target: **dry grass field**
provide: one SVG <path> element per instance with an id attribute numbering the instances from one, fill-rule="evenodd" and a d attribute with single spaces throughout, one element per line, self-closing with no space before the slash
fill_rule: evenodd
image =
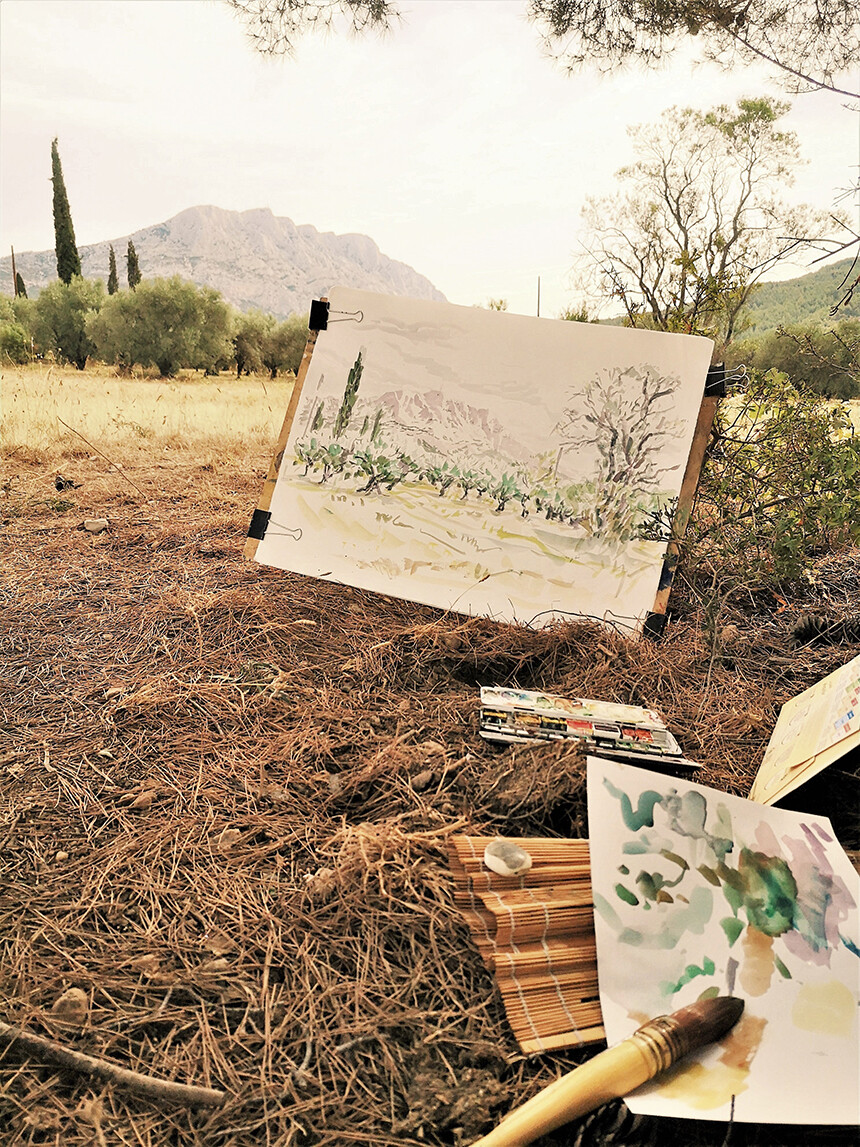
<path id="1" fill-rule="evenodd" d="M 225 1090 L 226 1104 L 192 1109 L 155 1100 L 38 1060 L 15 1046 L 0 1049 L 0 1143 L 169 1147 L 401 1145 L 463 1147 L 585 1054 L 522 1057 L 507 1025 L 496 990 L 452 904 L 444 841 L 452 831 L 587 836 L 583 760 L 570 746 L 493 748 L 477 734 L 477 684 L 507 683 L 658 707 L 709 785 L 746 794 L 782 702 L 860 652 L 859 644 L 792 647 L 790 627 L 804 609 L 821 608 L 836 616 L 857 610 L 860 555 L 823 557 L 805 590 L 789 603 L 762 592 L 716 616 L 705 609 L 692 573 L 679 580 L 664 641 L 635 643 L 583 622 L 534 631 L 451 614 L 262 567 L 242 559 L 244 537 L 286 404 L 287 386 L 251 379 L 127 380 L 109 374 L 28 368 L 2 371 L 2 684 L 4 731 L 0 766 L 0 1019 L 142 1073 Z M 617 1103 L 541 1143 L 767 1147 L 855 1143 L 853 1130 L 627 1120 Z M 815 811 L 831 815 L 845 847 L 858 848 L 857 768 L 834 766 L 808 794 Z M 79 988 L 87 1014 L 76 1024 L 51 1009 L 66 988 Z M 109 520 L 102 534 L 78 528 L 92 517 Z M 58 493 L 57 472 L 80 484 Z"/>

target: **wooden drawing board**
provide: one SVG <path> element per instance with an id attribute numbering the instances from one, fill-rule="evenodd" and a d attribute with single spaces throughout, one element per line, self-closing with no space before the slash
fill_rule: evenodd
<path id="1" fill-rule="evenodd" d="M 669 581 L 664 564 L 673 529 L 668 512 L 676 502 L 688 516 L 714 409 L 701 403 L 712 347 L 710 339 L 542 319 L 335 288 L 329 295 L 332 314 L 343 315 L 309 341 L 245 554 L 267 564 L 469 614 L 539 625 L 560 617 L 587 616 L 637 634 L 654 608 L 664 611 Z"/>

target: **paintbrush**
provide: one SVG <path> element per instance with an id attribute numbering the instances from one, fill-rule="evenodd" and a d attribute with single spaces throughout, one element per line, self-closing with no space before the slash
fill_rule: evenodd
<path id="1" fill-rule="evenodd" d="M 523 1147 L 539 1137 L 611 1100 L 625 1096 L 690 1053 L 720 1038 L 734 1026 L 744 1010 L 743 1000 L 727 996 L 703 1000 L 667 1016 L 656 1017 L 641 1027 L 622 1043 L 599 1054 L 587 1063 L 566 1074 L 506 1117 L 492 1132 L 474 1143 L 471 1147 Z"/>

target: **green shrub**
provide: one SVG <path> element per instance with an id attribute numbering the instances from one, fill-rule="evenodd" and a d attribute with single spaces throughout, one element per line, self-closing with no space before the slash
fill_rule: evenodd
<path id="1" fill-rule="evenodd" d="M 784 374 L 772 370 L 764 374 L 753 372 L 746 392 L 724 401 L 717 417 L 715 440 L 703 468 L 697 499 L 684 547 L 687 565 L 694 568 L 704 562 L 718 570 L 723 584 L 776 586 L 796 580 L 814 556 L 860 540 L 860 444 L 844 404 L 828 402 L 810 390 L 793 386 Z"/>
<path id="2" fill-rule="evenodd" d="M 30 336 L 20 323 L 13 321 L 0 321 L 0 359 L 7 359 L 16 364 L 23 364 L 29 361 L 31 357 L 31 345 Z"/>

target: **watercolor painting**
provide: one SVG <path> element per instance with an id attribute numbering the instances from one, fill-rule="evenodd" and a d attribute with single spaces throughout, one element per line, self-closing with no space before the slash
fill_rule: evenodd
<path id="1" fill-rule="evenodd" d="M 278 468 L 268 529 L 253 556 L 264 563 L 462 612 L 527 623 L 580 613 L 636 630 L 653 605 L 712 351 L 710 339 L 537 318 L 335 288 L 330 295 L 331 321 L 318 338 Z"/>
<path id="2" fill-rule="evenodd" d="M 672 1012 L 705 996 L 730 994 L 745 999 L 745 1012 L 737 1027 L 715 1046 L 673 1068 L 662 1080 L 639 1090 L 626 1101 L 636 1113 L 728 1120 L 734 1102 L 735 1121 L 813 1124 L 852 1124 L 860 1121 L 860 1053 L 857 1028 L 860 999 L 860 878 L 839 845 L 828 819 L 770 808 L 690 782 L 591 757 L 588 761 L 588 810 L 601 1004 L 609 1043 L 621 1041 L 649 1017 Z"/>
<path id="3" fill-rule="evenodd" d="M 751 799 L 767 804 L 775 803 L 792 792 L 825 768 L 860 745 L 860 655 L 783 705 L 750 793 Z"/>

